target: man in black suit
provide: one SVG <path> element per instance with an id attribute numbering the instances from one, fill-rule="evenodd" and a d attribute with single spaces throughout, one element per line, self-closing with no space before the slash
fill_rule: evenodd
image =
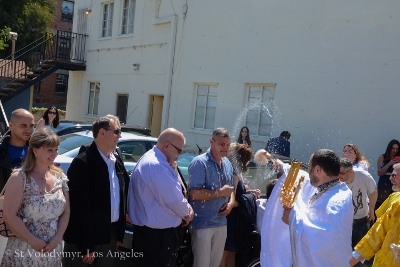
<path id="1" fill-rule="evenodd" d="M 68 227 L 64 235 L 64 251 L 63 266 L 91 266 L 113 266 L 116 248 L 123 240 L 125 224 L 126 204 L 126 190 L 128 186 L 129 179 L 121 159 L 116 152 L 116 147 L 121 134 L 120 120 L 114 115 L 107 115 L 95 121 L 92 128 L 94 140 L 90 147 L 73 160 L 67 173 L 69 181 L 71 213 Z"/>

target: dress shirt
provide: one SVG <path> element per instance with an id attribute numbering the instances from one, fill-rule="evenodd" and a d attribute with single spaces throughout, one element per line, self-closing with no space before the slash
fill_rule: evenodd
<path id="1" fill-rule="evenodd" d="M 133 224 L 140 226 L 146 226 L 151 228 L 160 229 L 175 227 L 179 226 L 185 216 L 189 215 L 188 203 L 182 193 L 182 188 L 176 171 L 168 162 L 166 156 L 155 146 L 144 154 L 137 164 L 131 175 L 128 196 L 128 212 L 130 220 Z"/>
<path id="2" fill-rule="evenodd" d="M 101 156 L 107 165 L 108 169 L 110 185 L 110 189 L 111 209 L 111 222 L 117 222 L 119 218 L 120 208 L 120 190 L 118 178 L 116 174 L 115 165 L 116 159 L 113 153 L 110 154 L 108 158 L 104 156 L 100 150 L 98 150 Z"/>

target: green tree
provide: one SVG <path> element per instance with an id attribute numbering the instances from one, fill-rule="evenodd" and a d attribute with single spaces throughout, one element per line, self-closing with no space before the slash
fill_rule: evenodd
<path id="1" fill-rule="evenodd" d="M 9 33 L 11 29 L 7 27 L 2 28 L 4 29 L 0 29 L 0 50 L 3 50 L 8 47 L 7 42 L 10 39 L 9 34 Z"/>
<path id="2" fill-rule="evenodd" d="M 0 0 L 0 29 L 7 29 L 18 33 L 18 38 L 16 48 L 17 50 L 31 43 L 44 35 L 45 32 L 49 31 L 49 27 L 53 21 L 55 9 L 57 5 L 56 0 Z"/>

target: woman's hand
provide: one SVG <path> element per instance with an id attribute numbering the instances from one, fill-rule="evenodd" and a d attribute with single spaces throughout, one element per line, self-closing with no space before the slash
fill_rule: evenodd
<path id="1" fill-rule="evenodd" d="M 34 237 L 36 238 L 29 243 L 29 244 L 35 251 L 42 252 L 42 251 L 47 245 L 47 243 L 43 240 L 36 237 Z"/>
<path id="2" fill-rule="evenodd" d="M 248 190 L 249 193 L 253 193 L 254 195 L 257 199 L 260 198 L 261 194 L 261 191 L 258 189 L 252 189 Z"/>
<path id="3" fill-rule="evenodd" d="M 47 245 L 43 248 L 43 252 L 49 252 L 49 253 L 53 251 L 58 245 L 60 242 L 60 240 L 56 240 L 54 237 L 48 241 Z"/>

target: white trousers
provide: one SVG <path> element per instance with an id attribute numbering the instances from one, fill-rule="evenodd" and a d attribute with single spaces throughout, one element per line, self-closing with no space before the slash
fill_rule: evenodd
<path id="1" fill-rule="evenodd" d="M 194 262 L 193 267 L 218 267 L 221 261 L 227 236 L 227 229 L 226 225 L 219 227 L 214 228 L 198 229 L 193 229 L 193 227 L 190 228 L 191 236 L 192 249 L 194 256 Z"/>

